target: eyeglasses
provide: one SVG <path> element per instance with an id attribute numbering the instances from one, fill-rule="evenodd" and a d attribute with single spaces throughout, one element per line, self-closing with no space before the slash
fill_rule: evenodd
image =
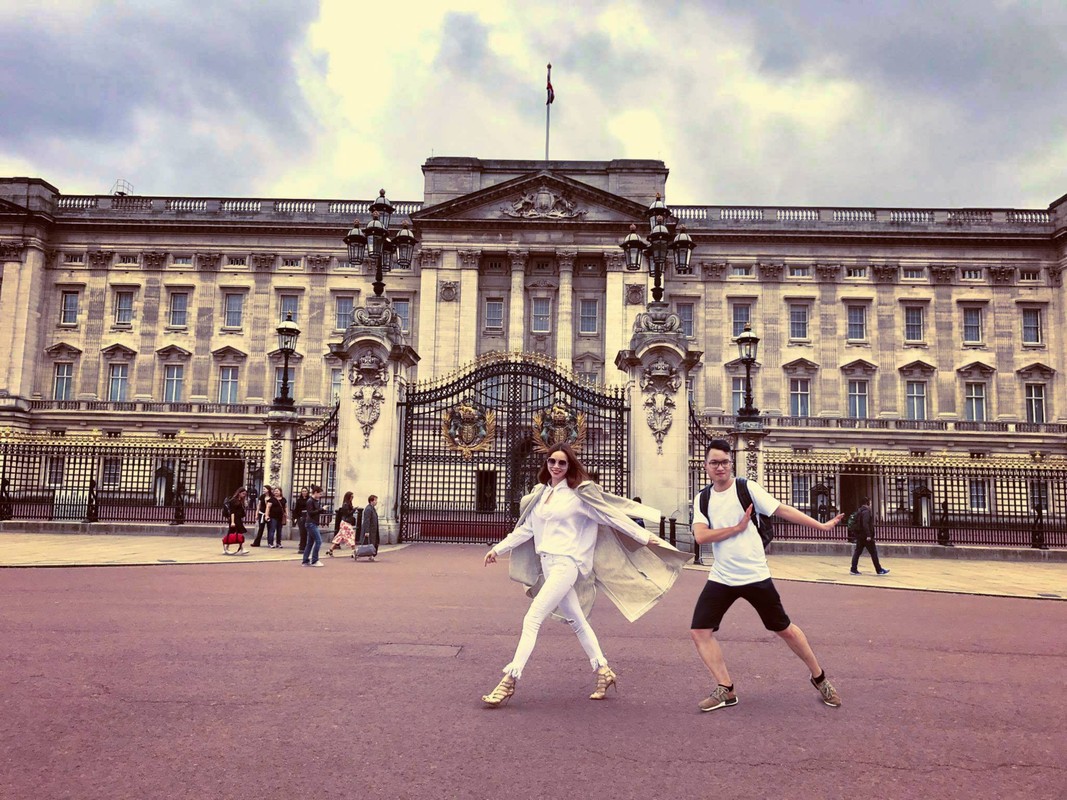
<path id="1" fill-rule="evenodd" d="M 563 459 L 558 460 L 553 458 L 546 459 L 546 464 L 549 466 L 555 466 L 566 467 L 568 464 L 567 460 Z"/>
<path id="2" fill-rule="evenodd" d="M 725 468 L 733 463 L 729 460 L 708 460 L 705 464 L 713 468 Z"/>

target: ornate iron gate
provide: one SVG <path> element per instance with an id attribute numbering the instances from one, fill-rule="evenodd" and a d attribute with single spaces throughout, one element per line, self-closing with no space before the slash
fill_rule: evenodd
<path id="1" fill-rule="evenodd" d="M 321 501 L 324 511 L 328 512 L 332 511 L 336 493 L 336 453 L 338 437 L 338 410 L 339 406 L 335 406 L 331 413 L 316 427 L 295 439 L 293 449 L 293 484 L 286 496 L 291 504 L 297 496 L 301 487 L 317 485 L 324 489 Z"/>
<path id="2" fill-rule="evenodd" d="M 521 497 L 533 487 L 545 451 L 564 440 L 574 445 L 592 476 L 607 491 L 628 496 L 630 484 L 629 435 L 629 399 L 626 390 L 595 387 L 560 373 L 554 361 L 533 355 L 502 354 L 484 358 L 456 376 L 428 385 L 410 387 L 401 405 L 403 433 L 401 457 L 397 467 L 400 477 L 399 520 L 401 540 L 496 543 L 514 527 Z"/>

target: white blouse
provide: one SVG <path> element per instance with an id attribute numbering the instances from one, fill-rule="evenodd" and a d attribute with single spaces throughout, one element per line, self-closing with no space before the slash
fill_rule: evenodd
<path id="1" fill-rule="evenodd" d="M 642 544 L 648 544 L 650 534 L 635 524 L 631 529 L 620 529 L 610 518 L 588 505 L 564 480 L 555 487 L 547 486 L 524 522 L 500 542 L 491 549 L 498 555 L 503 555 L 532 537 L 537 555 L 547 554 L 565 556 L 575 560 L 583 577 L 590 574 L 593 566 L 593 554 L 597 539 L 597 524 L 606 524 L 627 534 Z"/>

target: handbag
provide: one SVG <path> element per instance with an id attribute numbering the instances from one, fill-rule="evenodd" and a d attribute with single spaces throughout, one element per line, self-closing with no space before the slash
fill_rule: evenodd
<path id="1" fill-rule="evenodd" d="M 363 539 L 357 546 L 353 554 L 353 559 L 366 558 L 373 560 L 377 554 L 374 545 L 371 543 L 369 533 L 364 535 Z"/>
<path id="2" fill-rule="evenodd" d="M 230 530 L 222 538 L 222 542 L 224 545 L 243 544 L 245 540 L 245 536 L 242 532 Z"/>

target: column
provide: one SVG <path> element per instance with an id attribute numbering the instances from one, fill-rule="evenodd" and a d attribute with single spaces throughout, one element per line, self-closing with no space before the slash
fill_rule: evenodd
<path id="1" fill-rule="evenodd" d="M 477 344 L 480 332 L 479 321 L 479 268 L 481 257 L 481 250 L 463 250 L 459 252 L 461 273 L 457 291 L 450 293 L 446 291 L 449 287 L 444 287 L 441 300 L 445 302 L 456 302 L 458 307 L 457 312 L 460 316 L 457 367 L 472 363 L 477 358 Z"/>
<path id="2" fill-rule="evenodd" d="M 633 324 L 626 313 L 625 300 L 624 270 L 625 258 L 624 253 L 612 251 L 606 254 L 605 309 L 604 325 L 605 335 L 605 354 L 616 353 L 625 348 L 628 335 Z"/>
<path id="3" fill-rule="evenodd" d="M 527 251 L 507 251 L 511 270 L 511 281 L 508 328 L 508 352 L 522 352 L 525 348 L 525 270 L 529 255 Z"/>
<path id="4" fill-rule="evenodd" d="M 420 270 L 420 281 L 418 293 L 419 311 L 418 317 L 419 325 L 419 340 L 426 343 L 427 347 L 432 347 L 437 338 L 437 287 L 442 259 L 442 250 L 423 247 L 419 251 L 417 257 Z M 430 363 L 425 365 L 421 379 L 431 379 L 437 376 L 435 372 L 437 359 L 430 357 Z M 378 508 L 383 508 L 380 502 Z"/>
<path id="5" fill-rule="evenodd" d="M 558 294 L 558 304 L 556 352 L 556 360 L 563 367 L 568 370 L 573 368 L 574 307 L 573 274 L 577 252 L 572 250 L 556 252 L 560 278 Z"/>

